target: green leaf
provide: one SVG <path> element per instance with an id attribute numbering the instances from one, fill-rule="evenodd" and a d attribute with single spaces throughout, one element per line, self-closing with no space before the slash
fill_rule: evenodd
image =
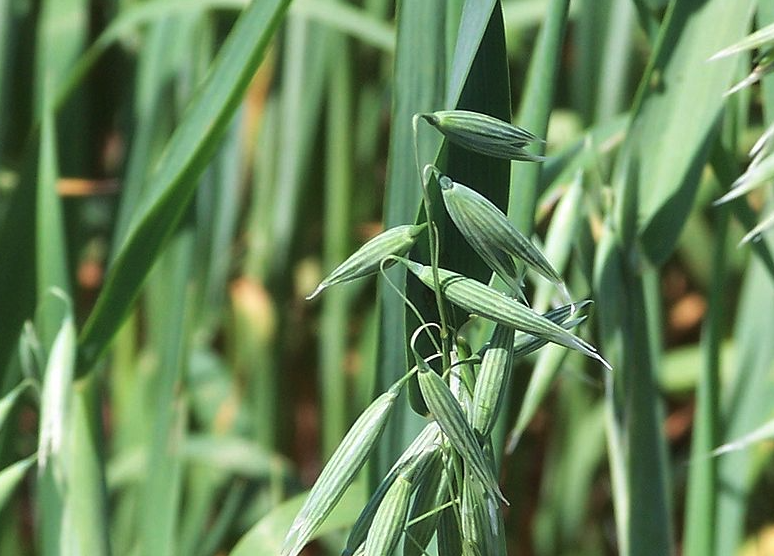
<path id="1" fill-rule="evenodd" d="M 634 186 L 638 187 L 638 231 L 645 254 L 655 264 L 662 264 L 672 251 L 692 205 L 701 173 L 718 129 L 718 123 L 723 105 L 723 95 L 735 77 L 738 65 L 735 60 L 706 61 L 719 49 L 743 36 L 752 15 L 753 0 L 742 0 L 732 3 L 724 0 L 691 0 L 674 3 L 670 9 L 649 73 L 645 77 L 640 90 L 641 102 L 632 122 L 629 141 L 634 145 L 637 172 Z M 707 33 L 711 27 L 717 32 Z"/>
<path id="2" fill-rule="evenodd" d="M 774 357 L 774 343 L 761 341 L 761 331 L 774 327 L 774 300 L 770 278 L 758 258 L 753 258 L 746 273 L 742 287 L 734 333 L 736 348 L 735 370 L 728 384 L 724 386 L 721 398 L 721 418 L 725 428 L 718 441 L 723 443 L 734 442 L 758 427 L 763 419 L 771 416 L 773 410 L 774 386 L 771 380 Z M 734 552 L 742 541 L 750 496 L 757 478 L 757 474 L 751 452 L 744 450 L 729 452 L 717 461 L 716 484 L 726 485 L 717 494 L 717 503 L 714 532 L 715 552 L 719 554 Z M 767 243 L 770 250 L 774 247 L 770 238 L 763 238 L 762 243 Z"/>
<path id="3" fill-rule="evenodd" d="M 53 288 L 66 293 L 70 292 L 67 264 L 62 207 L 56 188 L 58 169 L 55 121 L 47 103 L 43 110 L 43 118 L 40 139 L 40 153 L 38 173 L 36 216 L 36 255 L 37 295 L 39 306 L 36 326 L 43 345 L 48 349 L 64 316 L 64 305 L 60 303 L 46 303 L 47 293 Z"/>
<path id="4" fill-rule="evenodd" d="M 68 312 L 52 344 L 46 367 L 41 396 L 41 408 L 38 441 L 38 514 L 42 553 L 47 556 L 61 553 L 62 539 L 71 534 L 71 515 L 68 509 L 69 466 L 72 405 L 72 388 L 76 351 L 76 332 L 72 318 Z"/>
<path id="5" fill-rule="evenodd" d="M 391 120 L 383 220 L 385 229 L 415 222 L 421 195 L 420 181 L 414 161 L 414 147 L 412 141 L 412 118 L 414 114 L 436 110 L 443 102 L 446 75 L 445 44 L 445 22 L 446 2 L 439 0 L 425 0 L 421 2 L 402 0 L 396 3 L 397 39 L 392 79 L 393 87 Z M 374 391 L 381 393 L 407 369 L 405 309 L 384 279 L 379 277 L 379 310 L 377 370 Z M 375 463 L 369 470 L 372 488 L 376 487 L 406 445 L 425 425 L 409 408 L 398 407 L 375 455 Z M 419 136 L 419 154 L 425 160 L 435 156 L 441 140 L 437 133 L 424 133 Z M 388 278 L 402 289 L 405 281 L 405 269 L 397 265 L 387 272 Z"/>
<path id="6" fill-rule="evenodd" d="M 267 0 L 253 3 L 240 17 L 213 64 L 204 83 L 198 89 L 154 173 L 147 192 L 112 265 L 94 310 L 87 321 L 79 338 L 80 372 L 86 372 L 100 356 L 126 317 L 160 251 L 176 228 L 195 191 L 197 179 L 215 152 L 229 122 L 262 58 L 289 0 Z"/>
<path id="7" fill-rule="evenodd" d="M 563 38 L 568 16 L 570 0 L 552 0 L 532 55 L 526 84 L 516 122 L 540 137 L 546 137 L 549 117 L 552 109 Z M 514 166 L 511 173 L 508 206 L 509 218 L 525 236 L 530 237 L 533 231 L 536 200 L 542 166 L 533 164 L 519 164 Z"/>

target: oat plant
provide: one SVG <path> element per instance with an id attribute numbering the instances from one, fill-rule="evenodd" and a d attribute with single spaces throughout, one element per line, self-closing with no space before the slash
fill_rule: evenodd
<path id="1" fill-rule="evenodd" d="M 378 442 L 402 386 L 416 373 L 430 423 L 423 429 L 435 431 L 429 440 L 421 432 L 380 482 L 349 537 L 343 555 L 388 556 L 402 542 L 403 554 L 423 554 L 434 534 L 440 545 L 453 544 L 463 547 L 463 553 L 496 555 L 505 553 L 501 504 L 508 504 L 499 487 L 491 431 L 501 415 L 503 392 L 507 391 L 515 354 L 522 358 L 549 342 L 573 349 L 611 368 L 594 347 L 571 332 L 575 309 L 563 280 L 536 246 L 510 223 L 505 214 L 483 196 L 443 174 L 431 164 L 421 166 L 417 140 L 419 118 L 427 121 L 452 142 L 482 155 L 519 161 L 539 162 L 543 159 L 522 150 L 526 144 L 540 140 L 530 132 L 487 115 L 453 110 L 416 115 L 413 124 L 417 178 L 422 187 L 425 224 L 391 228 L 369 241 L 333 271 L 309 297 L 313 297 L 327 287 L 375 274 L 389 263 L 399 262 L 433 292 L 441 322 L 422 323 L 413 333 L 409 345 L 415 365 L 360 416 L 331 457 L 290 528 L 280 555 L 297 556 L 348 488 Z M 506 286 L 504 291 L 439 266 L 438 224 L 432 218 L 430 187 L 440 188 L 449 216 L 466 241 Z M 538 273 L 555 284 L 570 308 L 542 315 L 530 309 L 522 287 L 525 268 Z M 469 347 L 458 345 L 459 332 L 448 321 L 446 304 L 452 304 L 467 313 L 497 323 L 489 340 L 474 354 L 467 354 Z M 432 265 L 427 266 L 403 257 L 425 231 Z M 432 518 L 440 511 L 451 512 L 456 526 L 450 529 L 438 518 L 419 538 L 410 532 L 410 526 Z M 420 490 L 432 500 L 443 502 L 418 516 L 408 511 L 412 495 Z M 416 347 L 417 336 L 437 328 L 440 337 L 431 339 L 435 352 L 422 354 Z M 536 340 L 526 349 L 514 338 L 517 331 Z M 399 300 L 422 319 L 416 307 L 396 289 Z M 444 463 L 439 470 L 428 464 L 434 458 Z M 430 365 L 433 359 L 443 362 L 438 372 Z"/>

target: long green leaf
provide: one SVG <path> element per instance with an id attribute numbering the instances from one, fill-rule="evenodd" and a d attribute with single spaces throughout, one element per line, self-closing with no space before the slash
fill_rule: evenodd
<path id="1" fill-rule="evenodd" d="M 722 417 L 725 424 L 721 442 L 733 442 L 758 426 L 773 410 L 774 388 L 771 381 L 772 363 L 774 359 L 774 344 L 761 341 L 761 331 L 770 329 L 774 324 L 774 298 L 771 294 L 771 283 L 761 263 L 756 257 L 751 262 L 746 273 L 738 309 L 734 336 L 737 346 L 737 355 L 734 374 L 721 399 Z M 724 485 L 717 495 L 716 523 L 723 525 L 714 528 L 716 554 L 733 553 L 739 545 L 743 537 L 749 497 L 756 479 L 751 454 L 747 451 L 736 451 L 725 455 L 717 461 L 717 484 Z M 773 249 L 771 239 L 763 239 Z"/>
<path id="2" fill-rule="evenodd" d="M 414 114 L 435 110 L 443 101 L 446 66 L 444 53 L 445 3 L 439 0 L 425 0 L 421 2 L 401 0 L 396 5 L 397 37 L 393 77 L 393 98 L 383 219 L 385 228 L 414 223 L 421 196 L 420 182 L 414 163 L 411 120 Z M 383 278 L 379 280 L 379 312 L 377 369 L 374 389 L 380 394 L 404 372 L 408 364 L 406 349 L 405 307 Z M 420 431 L 424 423 L 410 411 L 399 407 L 385 433 L 381 445 L 375 452 L 375 463 L 369 470 L 369 482 L 376 487 L 410 439 Z M 421 157 L 433 157 L 440 144 L 440 137 L 434 133 L 426 133 L 419 136 L 419 152 Z M 405 272 L 399 264 L 387 272 L 388 278 L 402 289 L 405 281 Z"/>
<path id="3" fill-rule="evenodd" d="M 723 104 L 723 94 L 734 79 L 737 66 L 734 60 L 706 61 L 714 53 L 743 36 L 752 15 L 753 0 L 743 0 L 731 3 L 724 0 L 688 0 L 674 3 L 672 12 L 667 19 L 650 71 L 641 87 L 641 103 L 632 123 L 631 141 L 635 146 L 638 171 L 636 185 L 639 189 L 638 230 L 645 254 L 656 264 L 660 264 L 669 256 L 691 208 L 701 172 L 718 128 L 717 124 Z M 716 28 L 718 32 L 708 33 L 708 28 Z"/>
<path id="4" fill-rule="evenodd" d="M 69 529 L 72 516 L 68 510 L 70 478 L 69 470 L 70 436 L 72 408 L 72 389 L 76 350 L 76 332 L 72 317 L 68 314 L 63 321 L 51 347 L 46 367 L 41 397 L 41 409 L 38 442 L 38 510 L 40 542 L 44 556 L 57 555 L 62 552 L 62 541 L 72 533 Z"/>
<path id="5" fill-rule="evenodd" d="M 517 118 L 517 124 L 530 130 L 540 137 L 545 137 L 548 127 L 548 120 L 552 109 L 563 37 L 568 15 L 569 0 L 552 0 L 540 32 L 531 61 L 525 89 Z M 542 166 L 535 164 L 517 164 L 512 168 L 508 206 L 509 217 L 519 230 L 528 237 L 532 235 L 538 184 Z"/>
<path id="6" fill-rule="evenodd" d="M 197 179 L 216 150 L 251 78 L 262 59 L 270 39 L 290 0 L 256 1 L 243 13 L 223 46 L 206 79 L 191 102 L 151 180 L 148 191 L 110 270 L 95 308 L 84 327 L 79 340 L 80 372 L 86 372 L 102 353 L 126 317 L 161 249 L 175 229 L 196 188 Z"/>
<path id="7" fill-rule="evenodd" d="M 39 301 L 38 322 L 38 329 L 43 345 L 47 348 L 51 344 L 64 315 L 63 303 L 46 303 L 47 294 L 53 287 L 69 294 L 70 289 L 66 261 L 63 212 L 56 188 L 58 173 L 56 134 L 54 118 L 46 104 L 43 116 L 37 190 L 36 240 L 37 296 Z"/>
<path id="8" fill-rule="evenodd" d="M 457 99 L 447 97 L 447 102 L 457 102 L 449 107 L 484 113 L 504 121 L 510 121 L 509 85 L 501 8 L 498 1 L 490 12 L 488 3 L 467 2 L 462 14 L 461 29 L 467 29 L 466 34 L 474 37 L 483 32 L 478 51 L 460 47 L 460 55 L 452 61 L 451 76 L 468 73 Z M 446 174 L 470 186 L 502 210 L 506 204 L 509 161 L 471 152 L 451 142 L 445 142 L 434 164 Z M 430 184 L 431 217 L 437 226 L 440 243 L 439 265 L 484 282 L 489 282 L 491 270 L 466 242 L 446 212 L 438 184 Z M 426 321 L 439 321 L 437 301 L 427 296 L 424 287 L 412 276 L 407 281 L 407 296 L 415 305 Z M 420 241 L 412 252 L 413 259 L 429 263 L 429 245 Z M 426 409 L 413 382 L 410 389 L 412 407 L 422 414 Z M 468 316 L 464 314 L 451 313 L 451 326 L 459 326 Z M 410 332 L 419 324 L 410 312 L 406 325 Z M 417 345 L 421 352 L 426 353 L 425 339 L 422 335 Z M 486 20 L 486 28 L 474 32 L 473 22 L 483 26 Z M 460 41 L 464 43 L 471 38 L 460 36 Z M 418 220 L 424 220 L 424 210 Z M 456 87 L 453 80 L 448 87 Z M 475 54 L 470 62 L 467 57 Z"/>

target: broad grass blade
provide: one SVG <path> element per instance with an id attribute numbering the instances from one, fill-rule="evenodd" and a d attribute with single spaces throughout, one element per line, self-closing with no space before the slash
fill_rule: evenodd
<path id="1" fill-rule="evenodd" d="M 509 86 L 501 7 L 498 1 L 492 10 L 488 2 L 467 2 L 463 8 L 460 25 L 470 36 L 460 35 L 458 39 L 462 44 L 472 40 L 481 42 L 478 51 L 460 47 L 459 51 L 475 57 L 471 62 L 456 53 L 451 66 L 452 76 L 459 76 L 463 70 L 468 73 L 457 97 L 453 99 L 447 89 L 447 107 L 484 113 L 504 121 L 510 121 L 510 109 Z M 509 161 L 477 154 L 446 141 L 434 164 L 443 172 L 469 185 L 501 210 L 506 204 Z M 491 270 L 465 242 L 444 209 L 440 192 L 434 184 L 429 189 L 431 204 L 431 217 L 438 227 L 440 242 L 440 260 L 439 265 L 484 282 L 489 282 Z M 424 287 L 412 277 L 408 277 L 406 294 L 427 322 L 436 322 L 440 319 L 435 299 L 427 296 Z M 413 259 L 429 264 L 429 250 L 427 242 L 419 242 L 411 254 Z M 415 411 L 423 413 L 425 408 L 416 390 L 412 388 L 410 400 Z M 449 317 L 452 326 L 459 326 L 468 316 L 453 311 Z M 419 325 L 412 314 L 407 314 L 406 326 L 409 331 Z M 421 337 L 418 346 L 423 354 L 427 348 Z M 487 25 L 475 33 L 472 28 L 478 25 Z M 451 77 L 450 89 L 456 87 L 455 77 Z M 418 220 L 424 220 L 424 210 Z M 476 38 L 481 33 L 482 39 Z"/>
<path id="2" fill-rule="evenodd" d="M 774 358 L 774 344 L 761 341 L 760 331 L 770 329 L 774 324 L 774 298 L 769 277 L 758 260 L 753 258 L 744 278 L 734 334 L 737 349 L 735 372 L 720 402 L 726 426 L 720 441 L 724 443 L 735 441 L 760 425 L 763 415 L 771 415 L 774 395 L 771 379 L 772 362 Z M 718 491 L 715 523 L 723 525 L 714 529 L 714 548 L 717 554 L 736 550 L 743 538 L 749 497 L 756 480 L 755 467 L 750 452 L 743 450 L 729 453 L 718 459 L 716 484 L 723 484 L 729 487 Z M 770 238 L 766 238 L 770 250 L 773 246 Z"/>
<path id="3" fill-rule="evenodd" d="M 652 62 L 641 83 L 629 140 L 635 147 L 634 155 L 638 174 L 634 182 L 638 188 L 638 231 L 645 254 L 653 263 L 662 264 L 671 252 L 692 205 L 702 170 L 717 132 L 724 94 L 736 75 L 737 65 L 734 60 L 706 61 L 717 51 L 742 37 L 749 23 L 754 1 L 744 0 L 732 4 L 722 0 L 677 2 L 667 13 L 661 38 L 652 57 Z M 718 21 L 725 23 L 716 33 L 706 33 Z"/>
<path id="4" fill-rule="evenodd" d="M 351 115 L 354 111 L 353 74 L 350 43 L 342 36 L 331 37 L 327 96 L 328 100 L 326 166 L 326 190 L 324 212 L 324 265 L 326 269 L 332 268 L 347 256 L 349 249 L 348 238 L 350 222 L 350 203 L 354 174 L 354 160 L 352 144 L 353 127 Z M 348 420 L 347 381 L 344 371 L 347 342 L 347 325 L 349 317 L 349 291 L 340 288 L 329 292 L 323 302 L 320 333 L 320 383 L 322 387 L 321 419 L 324 424 L 322 431 L 322 456 L 326 458 L 330 456 L 345 433 Z"/>
<path id="5" fill-rule="evenodd" d="M 540 137 L 546 137 L 549 117 L 553 103 L 557 69 L 560 61 L 561 46 L 568 16 L 569 0 L 552 0 L 542 26 L 531 59 L 530 67 L 516 122 Z M 509 200 L 507 204 L 509 217 L 516 227 L 527 237 L 531 237 L 533 232 L 535 207 L 537 200 L 541 166 L 534 164 L 516 164 L 511 171 Z"/>
<path id="6" fill-rule="evenodd" d="M 32 381 L 25 380 L 3 396 L 0 400 L 0 431 L 2 431 L 8 417 L 11 413 L 14 407 L 16 402 L 25 391 L 32 386 Z"/>
<path id="7" fill-rule="evenodd" d="M 50 346 L 65 315 L 65 303 L 43 303 L 52 287 L 67 294 L 70 292 L 64 232 L 64 223 L 61 203 L 56 188 L 58 169 L 55 119 L 47 100 L 43 112 L 38 175 L 36 213 L 36 256 L 37 294 L 40 310 L 37 316 L 37 330 L 44 346 Z"/>
<path id="8" fill-rule="evenodd" d="M 668 495 L 669 469 L 662 423 L 661 403 L 655 383 L 656 358 L 650 343 L 647 315 L 654 310 L 647 297 L 645 279 L 626 264 L 616 238 L 607 231 L 600 245 L 595 264 L 595 298 L 599 303 L 599 316 L 605 349 L 618 372 L 606 377 L 606 397 L 608 404 L 608 440 L 621 553 L 626 555 L 665 554 L 672 552 L 671 510 Z M 649 519 L 639 519 L 640 515 L 647 515 Z"/>
<path id="9" fill-rule="evenodd" d="M 586 545 L 590 551 L 603 551 L 602 545 L 595 543 L 587 544 L 583 541 L 588 531 L 587 525 L 590 515 L 587 503 L 598 484 L 595 477 L 600 465 L 604 465 L 605 452 L 604 413 L 603 403 L 590 398 L 587 386 L 577 381 L 567 380 L 560 383 L 556 406 L 551 410 L 555 412 L 556 434 L 549 443 L 544 470 L 546 474 L 541 480 L 541 494 L 535 514 L 534 545 L 538 554 L 572 552 L 577 546 Z"/>
<path id="10" fill-rule="evenodd" d="M 726 289 L 727 263 L 727 239 L 730 218 L 728 209 L 721 209 L 716 226 L 717 235 L 712 256 L 711 282 L 708 299 L 708 311 L 702 331 L 702 348 L 703 356 L 696 388 L 696 407 L 691 447 L 691 458 L 686 495 L 684 552 L 686 556 L 696 556 L 713 553 L 715 521 L 717 463 L 705 455 L 717 444 L 720 434 L 717 417 L 720 413 L 720 353 L 723 336 L 722 321 L 724 293 Z"/>
<path id="11" fill-rule="evenodd" d="M 403 0 L 396 5 L 397 38 L 393 76 L 394 89 L 383 217 L 385 229 L 415 222 L 421 195 L 420 183 L 415 166 L 411 123 L 413 114 L 435 110 L 443 101 L 446 76 L 445 41 L 445 22 L 446 2 L 439 0 L 427 0 L 420 2 Z M 379 286 L 379 310 L 377 368 L 375 386 L 375 392 L 382 392 L 407 368 L 405 306 L 399 302 L 391 288 L 380 277 Z M 399 408 L 374 458 L 375 463 L 369 470 L 373 489 L 387 472 L 406 444 L 420 431 L 424 424 L 409 408 Z M 418 137 L 420 158 L 431 160 L 440 146 L 440 137 L 433 132 Z M 388 278 L 401 288 L 405 282 L 405 271 L 400 265 L 388 270 Z"/>
<path id="12" fill-rule="evenodd" d="M 71 523 L 67 525 L 73 529 L 67 532 L 77 539 L 75 554 L 88 554 L 96 556 L 109 556 L 111 552 L 109 533 L 110 514 L 108 504 L 104 465 L 107 456 L 104 451 L 105 439 L 100 421 L 102 413 L 101 384 L 95 377 L 88 377 L 74 384 L 71 409 L 72 417 L 68 433 L 70 437 L 69 444 L 67 494 L 67 508 Z M 63 540 L 63 548 L 71 544 Z"/>

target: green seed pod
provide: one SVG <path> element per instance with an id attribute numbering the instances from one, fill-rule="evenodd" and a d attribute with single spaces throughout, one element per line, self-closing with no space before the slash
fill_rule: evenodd
<path id="1" fill-rule="evenodd" d="M 519 287 L 521 277 L 513 263 L 508 265 L 504 260 L 514 257 L 556 285 L 568 303 L 571 299 L 563 280 L 537 247 L 525 236 L 515 228 L 502 211 L 485 197 L 467 186 L 454 182 L 447 176 L 440 176 L 439 182 L 445 206 L 452 220 L 468 242 L 484 261 L 513 289 L 515 280 Z"/>
<path id="2" fill-rule="evenodd" d="M 402 536 L 414 483 L 414 479 L 421 474 L 434 451 L 425 451 L 413 460 L 401 470 L 387 491 L 375 514 L 365 542 L 365 554 L 372 556 L 391 556 Z"/>
<path id="3" fill-rule="evenodd" d="M 383 261 L 389 256 L 403 256 L 411 249 L 420 233 L 426 228 L 427 223 L 416 225 L 402 225 L 391 228 L 372 238 L 334 270 L 317 287 L 306 299 L 311 300 L 326 288 L 333 285 L 350 281 L 376 273 L 380 270 Z M 388 268 L 395 262 L 387 261 L 384 266 Z"/>
<path id="4" fill-rule="evenodd" d="M 483 356 L 474 391 L 471 416 L 470 420 L 474 430 L 484 437 L 489 435 L 496 421 L 507 386 L 510 377 L 515 331 L 512 327 L 499 324 L 494 329 L 491 340 L 487 349 Z"/>
<path id="5" fill-rule="evenodd" d="M 463 484 L 460 514 L 461 519 L 463 554 L 486 556 L 505 556 L 504 546 L 500 541 L 503 534 L 499 529 L 499 510 L 497 503 L 474 477 L 466 474 Z"/>
<path id="6" fill-rule="evenodd" d="M 354 554 L 356 548 L 364 543 L 377 510 L 387 492 L 399 474 L 415 461 L 435 452 L 439 448 L 441 437 L 441 431 L 436 422 L 430 422 L 425 427 L 399 458 L 379 485 L 356 521 L 347 539 L 346 547 L 342 556 Z"/>
<path id="7" fill-rule="evenodd" d="M 499 158 L 526 161 L 544 161 L 544 157 L 530 153 L 523 149 L 527 144 L 543 141 L 528 131 L 486 114 L 461 110 L 449 110 L 420 115 L 428 123 L 437 129 L 450 141 L 474 152 Z"/>
<path id="8" fill-rule="evenodd" d="M 481 521 L 478 515 L 484 502 L 483 499 L 483 487 L 467 474 L 463 483 L 460 510 L 461 531 L 462 535 L 463 554 L 468 555 L 482 556 L 483 538 L 485 534 L 481 527 Z"/>
<path id="9" fill-rule="evenodd" d="M 507 503 L 499 488 L 497 480 L 487 463 L 483 452 L 474 432 L 468 423 L 458 402 L 443 379 L 414 351 L 414 355 L 419 369 L 418 378 L 420 389 L 432 416 L 438 424 L 451 445 L 464 461 L 466 467 L 476 477 L 492 492 L 502 500 Z"/>
<path id="10" fill-rule="evenodd" d="M 324 468 L 294 521 L 285 539 L 280 556 L 297 556 L 343 495 L 368 457 L 383 431 L 392 408 L 407 377 L 403 377 L 386 392 L 379 396 L 361 415 L 348 432 Z"/>
<path id="11" fill-rule="evenodd" d="M 515 300 L 480 282 L 440 267 L 438 271 L 442 296 L 467 311 L 546 340 L 578 351 L 587 356 L 600 362 L 610 370 L 610 364 L 599 355 L 595 347 L 553 322 Z M 402 263 L 429 288 L 434 288 L 433 268 L 401 258 Z"/>
<path id="12" fill-rule="evenodd" d="M 407 518 L 406 537 L 403 548 L 403 556 L 422 556 L 435 531 L 439 516 L 439 512 L 434 510 L 448 501 L 448 479 L 439 453 L 432 458 L 423 474 L 423 478 L 419 483 Z"/>
<path id="13" fill-rule="evenodd" d="M 482 283 L 445 269 L 438 269 L 442 295 L 451 302 L 466 310 L 496 322 L 578 351 L 589 357 L 600 361 L 606 368 L 611 369 L 609 363 L 602 358 L 594 347 L 550 320 L 530 309 L 517 301 Z M 401 258 L 402 263 L 426 285 L 430 288 L 434 288 L 433 268 Z"/>
<path id="14" fill-rule="evenodd" d="M 402 530 L 408 509 L 412 487 L 412 483 L 401 475 L 399 475 L 388 490 L 374 517 L 372 525 L 369 530 L 365 545 L 365 554 L 376 556 L 389 556 L 398 544 L 402 535 Z"/>

